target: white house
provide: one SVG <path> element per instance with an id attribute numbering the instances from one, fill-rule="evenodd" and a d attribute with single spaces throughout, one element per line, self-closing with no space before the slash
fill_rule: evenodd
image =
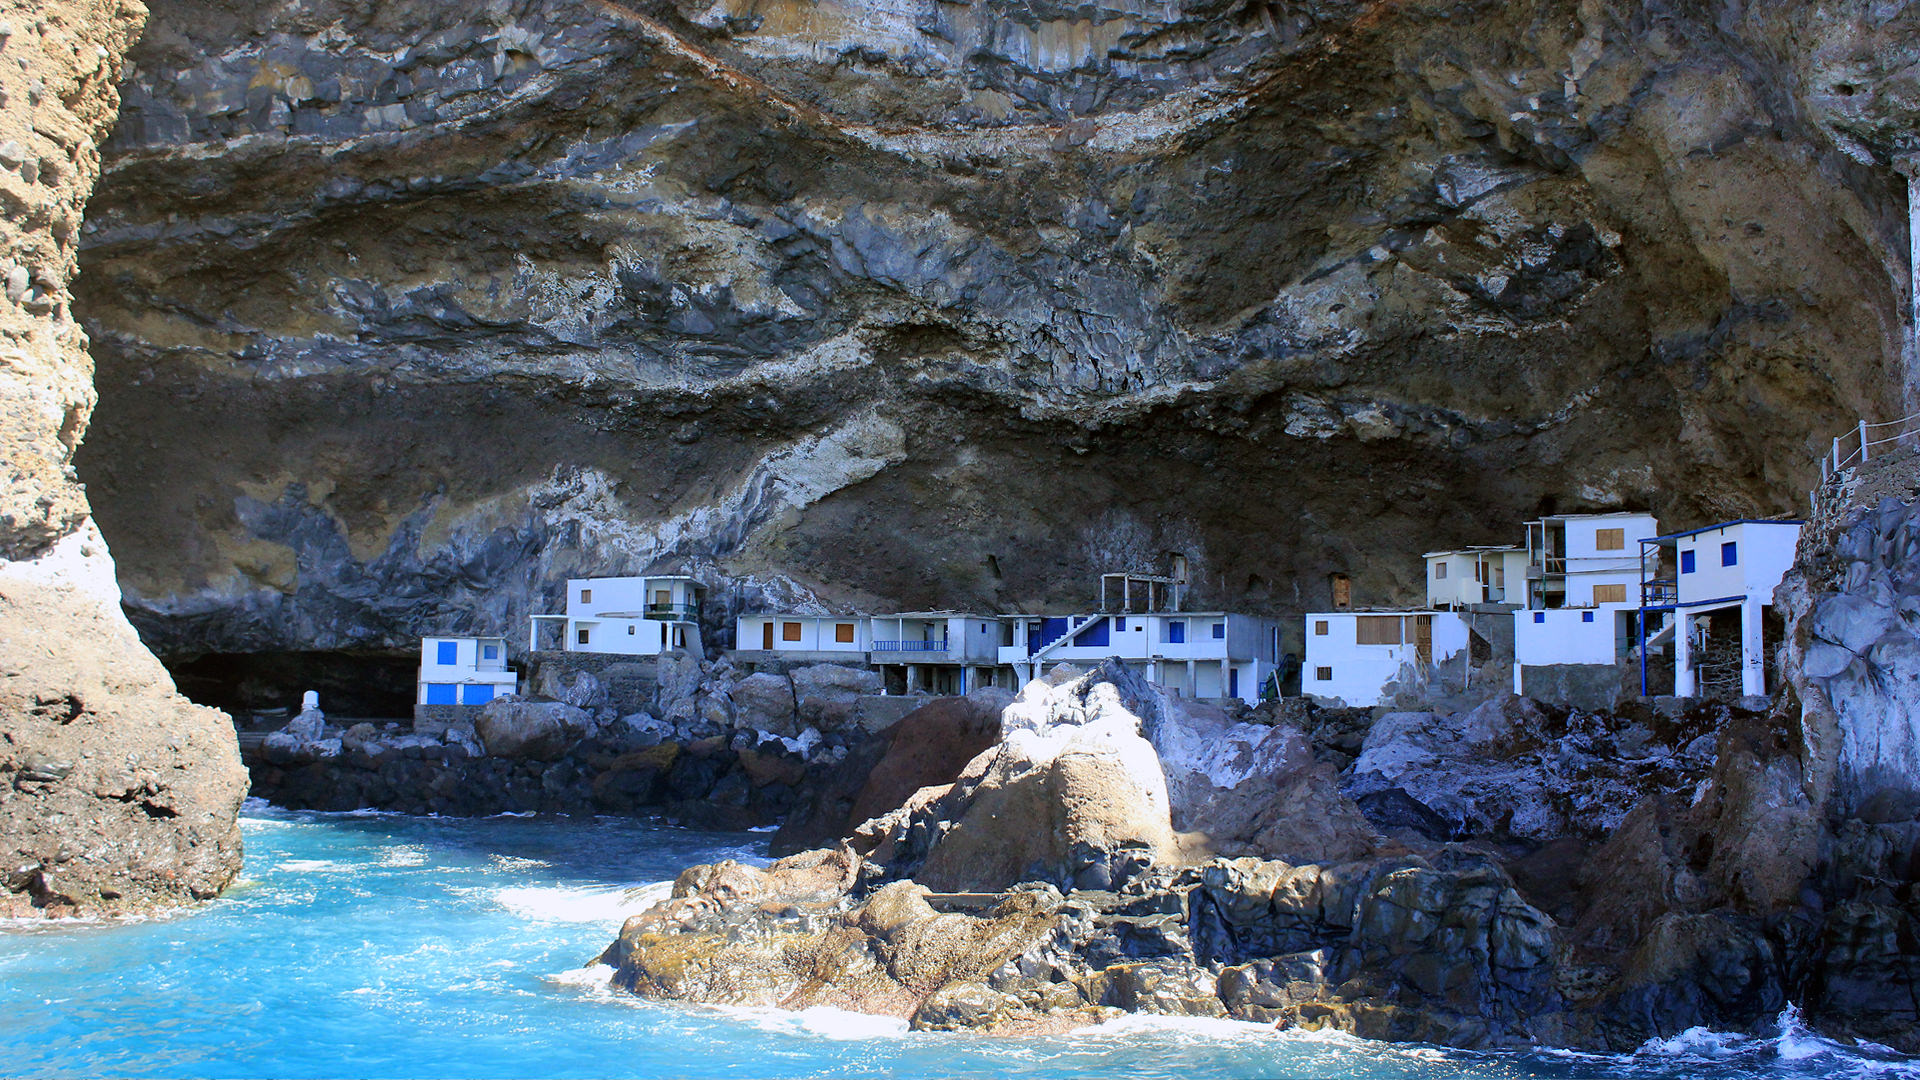
<path id="1" fill-rule="evenodd" d="M 889 692 L 908 693 L 922 690 L 937 694 L 963 694 L 984 686 L 1011 684 L 1010 674 L 999 669 L 998 651 L 1004 632 L 1001 616 L 939 611 L 902 613 L 872 616 L 868 621 L 868 660 L 882 674 Z"/>
<path id="2" fill-rule="evenodd" d="M 500 637 L 427 637 L 422 639 L 416 701 L 416 705 L 476 706 L 485 704 L 497 696 L 515 693 L 518 677 L 507 667 L 505 639 Z"/>
<path id="3" fill-rule="evenodd" d="M 1484 604 L 1519 606 L 1525 604 L 1528 557 L 1527 552 L 1517 545 L 1473 547 L 1455 550 L 1429 552 L 1424 555 L 1427 566 L 1427 603 L 1430 608 L 1447 610 Z"/>
<path id="4" fill-rule="evenodd" d="M 1532 608 L 1594 608 L 1612 605 L 1638 605 L 1637 589 L 1644 575 L 1640 540 L 1659 536 L 1658 522 L 1652 515 L 1638 512 L 1550 516 L 1526 523 L 1529 589 L 1525 606 Z"/>
<path id="5" fill-rule="evenodd" d="M 797 615 L 792 614 L 753 614 L 739 616 L 736 621 L 736 651 L 758 651 L 773 654 L 790 654 L 790 659 L 858 660 L 865 663 L 870 646 L 870 620 L 864 616 Z"/>
<path id="6" fill-rule="evenodd" d="M 538 651 L 541 622 L 561 623 L 561 646 L 565 651 L 647 656 L 681 648 L 701 653 L 699 626 L 700 601 L 705 589 L 694 578 L 672 575 L 578 579 L 567 581 L 565 615 L 532 615 L 529 648 Z"/>
<path id="7" fill-rule="evenodd" d="M 1153 612 L 1149 613 L 1110 613 L 1057 617 L 1014 616 L 1007 619 L 1008 639 L 998 650 L 999 661 L 1011 667 L 1017 680 L 1024 683 L 1058 662 L 1089 666 L 1113 657 L 1140 673 L 1146 680 L 1173 694 L 1195 698 L 1237 698 L 1251 705 L 1259 701 L 1262 686 L 1278 666 L 1280 650 L 1279 624 L 1271 619 L 1224 612 Z"/>
<path id="8" fill-rule="evenodd" d="M 1471 638 L 1465 617 L 1455 612 L 1425 610 L 1407 611 L 1346 611 L 1309 613 L 1305 617 L 1305 656 L 1301 683 L 1303 695 L 1329 702 L 1338 700 L 1353 708 L 1378 705 L 1390 683 L 1408 684 L 1431 678 L 1440 666 L 1466 654 Z"/>
<path id="9" fill-rule="evenodd" d="M 1802 524 L 1798 521 L 1737 520 L 1681 533 L 1650 538 L 1643 545 L 1660 565 L 1672 566 L 1673 578 L 1647 577 L 1642 593 L 1643 611 L 1675 613 L 1675 696 L 1692 697 L 1698 692 L 1696 648 L 1713 628 L 1713 612 L 1732 612 L 1735 625 L 1726 631 L 1739 635 L 1742 695 L 1757 696 L 1767 693 L 1763 626 L 1765 609 L 1771 605 L 1773 593 L 1792 564 Z M 1671 563 L 1656 557 L 1663 548 L 1671 552 Z"/>

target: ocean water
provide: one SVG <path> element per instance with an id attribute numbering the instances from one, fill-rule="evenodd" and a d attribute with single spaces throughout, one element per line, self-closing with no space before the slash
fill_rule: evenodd
<path id="1" fill-rule="evenodd" d="M 0 1073 L 10 1076 L 329 1077 L 800 1077 L 849 1075 L 1226 1077 L 1335 1076 L 1438 1080 L 1455 1077 L 1912 1077 L 1920 1080 L 1920 1064 L 1885 1051 L 1843 1047 L 1804 1031 L 1789 1014 L 1777 1036 L 1761 1040 L 1697 1031 L 1619 1058 L 1557 1053 L 1475 1054 L 1222 1022 L 1131 1018 L 1057 1038 L 1007 1040 L 964 1034 L 907 1032 L 902 1022 L 823 1010 L 787 1014 L 645 1003 L 605 989 L 604 970 L 587 967 L 627 915 L 647 904 L 684 865 L 726 857 L 759 858 L 765 837 L 691 832 L 629 820 L 423 819 L 392 815 L 284 813 L 252 805 L 245 819 L 247 870 L 226 897 L 186 916 L 91 924 L 0 924 Z"/>

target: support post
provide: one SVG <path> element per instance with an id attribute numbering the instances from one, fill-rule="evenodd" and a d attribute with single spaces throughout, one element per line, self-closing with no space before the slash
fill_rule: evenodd
<path id="1" fill-rule="evenodd" d="M 1858 424 L 1858 435 L 1860 446 L 1860 460 L 1863 465 L 1868 461 L 1869 454 L 1868 439 L 1868 424 L 1863 418 Z"/>
<path id="2" fill-rule="evenodd" d="M 1689 698 L 1696 696 L 1695 680 L 1692 665 L 1691 616 L 1683 610 L 1676 609 L 1674 614 L 1675 622 L 1675 653 L 1674 692 L 1676 697 Z"/>
<path id="3" fill-rule="evenodd" d="M 1197 697 L 1197 662 L 1189 658 L 1186 662 L 1186 675 L 1185 696 L 1192 697 Z"/>
<path id="4" fill-rule="evenodd" d="M 1766 693 L 1765 678 L 1765 661 L 1761 604 L 1757 599 L 1749 597 L 1741 606 L 1742 694 L 1749 697 L 1762 696 Z"/>

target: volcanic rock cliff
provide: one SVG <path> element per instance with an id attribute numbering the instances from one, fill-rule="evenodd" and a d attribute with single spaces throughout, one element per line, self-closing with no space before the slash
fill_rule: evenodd
<path id="1" fill-rule="evenodd" d="M 81 458 L 137 624 L 162 655 L 401 648 L 422 632 L 512 630 L 555 602 L 564 575 L 684 564 L 750 602 L 1019 608 L 1082 601 L 1087 574 L 1187 553 L 1199 601 L 1287 612 L 1326 602 L 1327 572 L 1350 572 L 1362 601 L 1410 596 L 1424 547 L 1508 539 L 1522 514 L 1647 506 L 1675 524 L 1796 509 L 1830 433 L 1903 404 L 1905 193 L 1891 162 L 1912 140 L 1914 16 L 1869 5 L 1300 0 L 1163 5 L 837 0 L 391 2 L 164 0 L 129 60 L 122 116 L 84 232 L 77 310 L 94 339 L 103 406 Z"/>
<path id="2" fill-rule="evenodd" d="M 115 0 L 0 3 L 0 247 L 0 442 L 7 464 L 0 485 L 0 860 L 0 916 L 136 910 L 212 896 L 239 871 L 241 850 L 235 816 L 247 786 L 228 718 L 179 697 L 166 671 L 142 645 L 120 608 L 115 571 L 70 464 L 94 403 L 87 340 L 68 310 L 82 206 L 98 172 L 97 148 L 114 119 L 119 58 L 139 30 L 145 9 Z"/>

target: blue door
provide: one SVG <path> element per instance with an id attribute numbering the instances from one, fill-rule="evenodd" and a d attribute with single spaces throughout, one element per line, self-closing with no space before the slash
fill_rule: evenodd
<path id="1" fill-rule="evenodd" d="M 1227 696 L 1237 698 L 1240 696 L 1239 685 L 1239 673 L 1237 668 L 1229 668 L 1229 692 Z"/>
<path id="2" fill-rule="evenodd" d="M 428 683 L 426 689 L 426 703 L 430 705 L 451 705 L 456 704 L 456 685 L 449 683 Z"/>
<path id="3" fill-rule="evenodd" d="M 478 705 L 485 704 L 493 698 L 495 687 L 491 684 L 466 684 L 461 687 L 461 705 Z"/>
<path id="4" fill-rule="evenodd" d="M 1186 624 L 1185 620 L 1169 620 L 1166 625 L 1166 642 L 1176 644 L 1185 643 Z"/>

